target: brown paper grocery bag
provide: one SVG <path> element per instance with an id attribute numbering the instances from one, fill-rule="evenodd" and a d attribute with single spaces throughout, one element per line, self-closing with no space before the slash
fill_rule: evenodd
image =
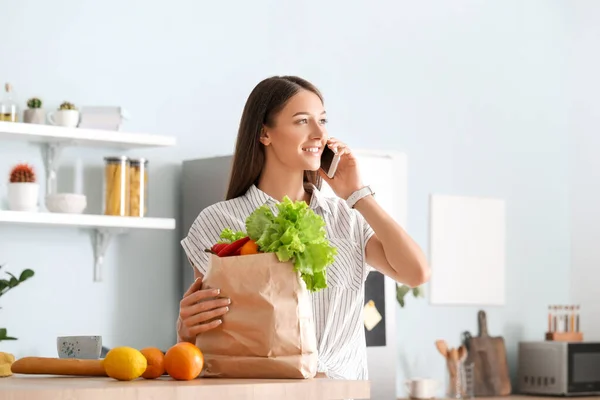
<path id="1" fill-rule="evenodd" d="M 196 343 L 205 357 L 204 377 L 241 378 L 313 378 L 317 373 L 317 343 L 310 296 L 302 279 L 294 270 L 291 262 L 280 262 L 274 253 L 225 257 L 211 256 L 208 269 L 203 281 L 203 288 L 220 288 L 220 296 L 231 299 L 230 309 L 222 318 L 223 323 L 218 327 L 197 336 Z"/>

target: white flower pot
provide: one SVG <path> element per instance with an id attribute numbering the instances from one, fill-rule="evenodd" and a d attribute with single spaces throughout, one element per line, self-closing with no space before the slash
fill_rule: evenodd
<path id="1" fill-rule="evenodd" d="M 56 110 L 58 111 L 53 111 L 48 114 L 48 121 L 53 125 L 63 126 L 68 127 L 76 127 L 79 123 L 79 110 Z"/>
<path id="2" fill-rule="evenodd" d="M 46 120 L 46 114 L 44 110 L 40 108 L 36 109 L 25 109 L 24 112 L 24 122 L 26 123 L 41 124 L 45 124 Z"/>
<path id="3" fill-rule="evenodd" d="M 39 189 L 39 183 L 17 182 L 14 183 L 8 183 L 8 191 L 7 195 L 9 208 L 14 211 L 38 211 Z"/>

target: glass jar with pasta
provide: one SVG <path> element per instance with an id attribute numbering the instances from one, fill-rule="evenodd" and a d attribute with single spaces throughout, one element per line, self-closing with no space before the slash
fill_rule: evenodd
<path id="1" fill-rule="evenodd" d="M 115 216 L 129 216 L 130 212 L 130 160 L 125 156 L 117 156 L 115 157 L 105 157 L 104 184 L 104 214 Z"/>
<path id="2" fill-rule="evenodd" d="M 148 160 L 144 158 L 130 160 L 130 215 L 136 217 L 143 217 L 147 214 L 148 208 Z"/>

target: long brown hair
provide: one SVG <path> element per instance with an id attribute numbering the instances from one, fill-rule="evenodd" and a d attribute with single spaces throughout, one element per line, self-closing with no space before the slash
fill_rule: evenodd
<path id="1" fill-rule="evenodd" d="M 226 199 L 232 199 L 245 194 L 252 184 L 256 184 L 261 173 L 265 162 L 265 151 L 264 146 L 260 141 L 263 125 L 270 127 L 274 125 L 275 118 L 290 98 L 303 88 L 317 94 L 323 103 L 323 97 L 319 90 L 311 83 L 301 78 L 294 76 L 275 76 L 263 80 L 253 89 L 248 98 L 243 111 L 239 127 Z M 316 171 L 304 171 L 304 181 L 311 183 L 320 189 L 322 180 Z"/>

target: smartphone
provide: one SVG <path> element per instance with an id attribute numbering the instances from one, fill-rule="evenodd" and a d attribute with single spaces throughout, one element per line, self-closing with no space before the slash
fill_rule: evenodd
<path id="1" fill-rule="evenodd" d="M 322 153 L 321 158 L 321 168 L 330 179 L 333 178 L 337 169 L 340 158 L 340 156 L 336 153 L 328 146 L 326 145 Z"/>

